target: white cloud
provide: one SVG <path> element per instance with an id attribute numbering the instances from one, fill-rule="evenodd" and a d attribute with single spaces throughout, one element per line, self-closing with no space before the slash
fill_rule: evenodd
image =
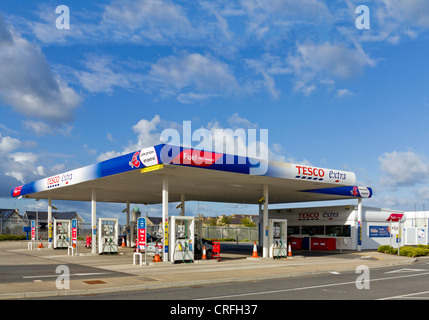
<path id="1" fill-rule="evenodd" d="M 37 6 L 38 10 L 33 12 L 37 15 L 38 19 L 26 21 L 26 24 L 37 38 L 44 43 L 54 43 L 67 44 L 72 39 L 81 39 L 86 37 L 91 33 L 95 26 L 81 22 L 83 21 L 77 21 L 77 16 L 79 16 L 72 6 L 70 15 L 71 25 L 71 29 L 58 29 L 56 26 L 56 20 L 60 15 L 56 13 L 56 7 L 57 6 L 41 2 Z"/>
<path id="2" fill-rule="evenodd" d="M 69 137 L 74 127 L 71 125 L 65 123 L 61 124 L 49 124 L 45 122 L 41 121 L 25 120 L 23 123 L 23 127 L 28 130 L 33 134 L 37 136 L 41 136 L 58 134 Z"/>
<path id="3" fill-rule="evenodd" d="M 429 189 L 428 187 L 424 187 L 422 188 L 417 191 L 417 195 L 419 199 L 428 200 L 429 200 Z"/>
<path id="4" fill-rule="evenodd" d="M 21 145 L 22 144 L 20 140 L 8 136 L 2 137 L 0 133 L 0 154 L 3 153 L 8 153 L 14 150 L 19 148 Z"/>
<path id="5" fill-rule="evenodd" d="M 322 72 L 335 77 L 336 78 L 350 78 L 360 73 L 363 68 L 369 66 L 375 66 L 375 61 L 371 59 L 361 50 L 357 48 L 349 48 L 343 44 L 332 44 L 328 42 L 320 44 L 299 44 L 297 50 L 298 56 L 300 57 L 301 67 L 307 68 L 316 72 Z"/>
<path id="6" fill-rule="evenodd" d="M 171 56 L 159 59 L 151 68 L 148 75 L 148 85 L 153 89 L 159 91 L 161 95 L 168 96 L 174 95 L 183 101 L 190 102 L 194 99 L 199 100 L 215 96 L 227 96 L 237 92 L 240 90 L 238 83 L 228 65 L 209 55 L 202 55 L 198 53 L 189 54 L 185 53 L 178 56 Z"/>
<path id="7" fill-rule="evenodd" d="M 158 126 L 161 122 L 159 115 L 155 115 L 151 120 L 142 119 L 136 124 L 132 128 L 137 137 L 137 142 L 133 143 L 129 143 L 121 152 L 111 150 L 100 154 L 97 158 L 97 161 L 101 161 L 139 150 L 145 147 L 156 145 L 160 143 L 160 134 Z"/>
<path id="8" fill-rule="evenodd" d="M 7 155 L 7 159 L 3 159 L 2 167 L 6 176 L 13 177 L 21 183 L 26 183 L 32 180 L 35 180 L 40 177 L 45 175 L 45 168 L 42 166 L 38 166 L 36 165 L 38 157 L 34 153 L 28 152 L 16 152 Z"/>
<path id="9" fill-rule="evenodd" d="M 1 45 L 0 56 L 0 99 L 6 104 L 11 106 L 18 112 L 32 118 L 38 118 L 56 122 L 63 122 L 70 121 L 73 116 L 74 111 L 79 104 L 81 100 L 77 93 L 72 89 L 62 80 L 60 76 L 51 69 L 45 57 L 38 47 L 23 38 L 13 30 L 11 26 L 7 26 L 1 15 L 0 18 L 0 41 Z"/>
<path id="10" fill-rule="evenodd" d="M 287 60 L 295 75 L 295 90 L 300 91 L 307 95 L 312 93 L 316 88 L 317 85 L 331 85 L 335 82 L 331 79 L 343 80 L 352 78 L 360 75 L 366 67 L 374 67 L 377 62 L 369 57 L 357 43 L 354 47 L 349 47 L 343 44 L 334 44 L 329 42 L 325 42 L 320 44 L 308 43 L 301 43 L 297 45 L 296 51 L 296 55 L 290 55 Z M 346 93 L 343 88 L 342 93 Z"/>
<path id="11" fill-rule="evenodd" d="M 361 42 L 388 42 L 392 44 L 399 44 L 403 37 L 414 39 L 418 37 L 419 33 L 426 30 L 429 26 L 429 2 L 425 0 L 381 0 L 369 5 L 371 22 L 371 29 L 366 32 L 361 32 L 357 34 L 353 31 L 342 26 L 337 29 L 344 35 L 350 38 L 357 38 Z M 353 14 L 357 5 L 348 0 L 348 5 Z"/>
<path id="12" fill-rule="evenodd" d="M 400 152 L 394 151 L 390 153 L 385 153 L 378 158 L 380 163 L 381 170 L 384 172 L 384 176 L 380 180 L 382 184 L 395 188 L 405 186 L 411 186 L 426 182 L 429 178 L 429 163 L 427 159 L 411 151 L 405 152 Z"/>
<path id="13" fill-rule="evenodd" d="M 254 69 L 256 73 L 261 75 L 263 79 L 262 83 L 273 99 L 277 99 L 280 95 L 281 91 L 277 89 L 274 77 L 276 76 L 289 74 L 292 73 L 292 69 L 287 65 L 285 60 L 273 55 L 269 54 L 265 54 L 259 59 L 247 59 L 245 60 L 247 64 L 250 68 Z"/>
<path id="14" fill-rule="evenodd" d="M 332 19 L 332 15 L 324 2 L 317 0 L 304 0 L 300 1 L 290 0 L 251 0 L 242 2 L 242 4 L 247 14 L 248 33 L 255 35 L 260 40 L 268 40 L 267 34 L 279 36 L 279 34 L 287 35 L 286 31 L 295 25 L 310 24 L 328 24 Z"/>
<path id="15" fill-rule="evenodd" d="M 385 9 L 385 18 L 389 17 L 399 23 L 401 27 L 414 26 L 425 28 L 429 28 L 429 2 L 425 0 L 381 0 L 384 5 Z"/>
<path id="16" fill-rule="evenodd" d="M 134 1 L 113 1 L 104 8 L 102 23 L 112 29 L 108 32 L 117 38 L 139 42 L 145 39 L 157 41 L 163 41 L 172 39 L 176 36 L 182 36 L 191 31 L 191 26 L 181 6 L 168 0 L 147 1 L 145 0 L 138 0 Z"/>
<path id="17" fill-rule="evenodd" d="M 251 122 L 247 119 L 242 117 L 240 117 L 238 113 L 235 113 L 228 118 L 228 123 L 231 127 L 233 129 L 241 128 L 244 129 L 255 129 L 259 126 L 256 124 Z"/>
<path id="18" fill-rule="evenodd" d="M 86 55 L 85 66 L 88 71 L 75 71 L 74 74 L 85 89 L 93 93 L 100 92 L 111 93 L 115 87 L 128 89 L 134 86 L 135 78 L 136 76 L 125 71 L 118 67 L 118 63 L 113 61 L 113 58 L 106 56 L 102 56 L 90 54 Z"/>
<path id="19" fill-rule="evenodd" d="M 98 156 L 97 160 L 101 161 L 139 150 L 143 148 L 167 142 L 161 140 L 161 134 L 164 129 L 172 129 L 179 134 L 180 144 L 190 148 L 189 142 L 195 147 L 209 151 L 220 151 L 232 154 L 253 157 L 267 157 L 272 160 L 284 160 L 285 158 L 281 153 L 282 149 L 279 144 L 274 144 L 271 151 L 267 138 L 266 142 L 261 135 L 261 131 L 257 130 L 255 135 L 250 134 L 250 130 L 254 130 L 259 126 L 248 119 L 241 117 L 236 113 L 226 119 L 232 128 L 226 128 L 217 121 L 212 121 L 198 128 L 191 125 L 191 137 L 192 141 L 185 141 L 189 137 L 184 137 L 182 123 L 170 122 L 161 119 L 159 115 L 155 115 L 151 120 L 142 119 L 136 124 L 132 128 L 137 137 L 137 142 L 130 142 L 120 151 L 111 150 L 103 153 Z M 168 139 L 165 133 L 163 138 Z"/>
<path id="20" fill-rule="evenodd" d="M 354 95 L 350 90 L 346 89 L 340 89 L 336 91 L 336 93 L 337 97 L 342 98 L 350 96 L 353 96 Z"/>
<path id="21" fill-rule="evenodd" d="M 106 133 L 106 138 L 107 136 L 108 141 L 113 142 L 117 142 L 117 141 L 113 136 L 111 133 Z"/>

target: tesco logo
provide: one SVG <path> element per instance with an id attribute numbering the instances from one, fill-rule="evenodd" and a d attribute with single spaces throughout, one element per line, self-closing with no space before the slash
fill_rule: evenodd
<path id="1" fill-rule="evenodd" d="M 299 220 L 318 220 L 319 216 L 319 213 L 317 212 L 309 212 L 307 213 L 299 213 Z"/>
<path id="2" fill-rule="evenodd" d="M 304 166 L 296 166 L 299 175 L 307 175 L 318 177 L 323 177 L 325 174 L 324 170 L 319 168 L 308 167 Z"/>
<path id="3" fill-rule="evenodd" d="M 53 176 L 55 177 L 51 177 L 47 179 L 47 181 L 48 187 L 50 185 L 59 183 L 60 179 L 60 176 Z"/>

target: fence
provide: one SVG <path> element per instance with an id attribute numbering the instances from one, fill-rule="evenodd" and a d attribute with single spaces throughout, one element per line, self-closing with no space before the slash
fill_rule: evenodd
<path id="1" fill-rule="evenodd" d="M 202 234 L 203 238 L 214 239 L 233 239 L 236 241 L 248 241 L 252 242 L 257 240 L 258 242 L 259 232 L 257 227 L 243 227 L 209 226 L 203 226 Z"/>
<path id="2" fill-rule="evenodd" d="M 235 241 L 258 241 L 258 236 L 259 232 L 257 227 L 242 227 L 220 226 L 203 226 L 202 231 L 202 237 L 210 239 L 232 239 Z M 28 225 L 21 220 L 16 222 L 11 220 L 7 223 L 0 223 L 0 230 L 1 234 L 24 234 L 22 226 Z M 92 235 L 92 227 L 91 223 L 84 222 L 86 223 L 78 223 L 78 237 L 85 239 L 87 235 Z M 154 237 L 161 237 L 162 233 L 162 229 L 158 226 L 150 225 L 147 228 L 147 233 Z M 48 229 L 46 224 L 37 229 L 38 238 L 44 239 L 48 239 Z M 126 234 L 126 225 L 119 225 L 119 236 Z"/>
<path id="3" fill-rule="evenodd" d="M 21 219 L 17 218 L 1 219 L 0 217 L 0 234 L 3 235 L 23 235 L 25 234 L 23 230 L 23 227 L 27 224 Z"/>

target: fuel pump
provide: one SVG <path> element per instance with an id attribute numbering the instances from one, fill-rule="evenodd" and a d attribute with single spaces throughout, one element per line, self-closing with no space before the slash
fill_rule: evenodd
<path id="1" fill-rule="evenodd" d="M 70 245 L 71 241 L 71 221 L 69 220 L 64 220 L 54 219 L 54 249 L 67 249 Z"/>
<path id="2" fill-rule="evenodd" d="M 268 248 L 269 246 L 269 257 L 278 258 L 287 257 L 287 219 L 269 219 L 268 223 L 269 227 Z"/>
<path id="3" fill-rule="evenodd" d="M 195 231 L 195 221 L 194 217 L 180 216 L 170 216 L 170 246 L 172 246 L 170 253 L 171 262 L 194 262 L 194 255 L 195 245 L 194 241 Z"/>
<path id="4" fill-rule="evenodd" d="M 99 243 L 98 244 L 99 254 L 108 253 L 118 253 L 118 219 L 99 218 L 98 235 L 98 239 Z"/>

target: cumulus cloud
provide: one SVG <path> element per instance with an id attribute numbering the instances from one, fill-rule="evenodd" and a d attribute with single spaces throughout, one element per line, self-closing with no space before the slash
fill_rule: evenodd
<path id="1" fill-rule="evenodd" d="M 39 48 L 26 40 L 16 33 L 11 26 L 6 25 L 2 16 L 0 14 L 0 98 L 3 103 L 8 105 L 18 112 L 32 118 L 37 118 L 54 122 L 61 123 L 69 121 L 72 119 L 74 111 L 81 101 L 80 97 L 73 89 L 69 87 L 59 75 L 51 69 L 45 57 Z"/>
<path id="2" fill-rule="evenodd" d="M 192 147 L 206 151 L 223 152 L 230 154 L 260 158 L 267 158 L 271 160 L 283 161 L 286 158 L 281 154 L 283 150 L 279 144 L 274 144 L 270 149 L 268 138 L 270 132 L 256 129 L 259 126 L 236 113 L 226 119 L 231 128 L 225 127 L 216 120 L 209 122 L 205 125 L 198 127 L 190 122 L 186 123 L 168 122 L 156 115 L 150 120 L 146 119 L 142 119 L 132 127 L 136 137 L 136 142 L 130 142 L 120 151 L 113 150 L 104 152 L 98 156 L 97 160 L 101 161 L 136 151 L 146 147 L 153 146 L 162 143 L 178 144 L 187 147 Z M 184 135 L 190 131 L 190 137 Z"/>
<path id="3" fill-rule="evenodd" d="M 156 145 L 160 143 L 160 135 L 161 135 L 159 126 L 161 122 L 159 115 L 155 115 L 151 120 L 142 119 L 132 127 L 133 132 L 136 134 L 137 140 L 136 142 L 132 142 L 125 146 L 122 151 L 115 151 L 113 150 L 101 153 L 97 158 L 97 161 L 102 161 L 125 154 L 147 147 Z"/>
<path id="4" fill-rule="evenodd" d="M 22 141 L 16 138 L 9 136 L 2 136 L 0 133 L 0 197 L 5 196 L 10 196 L 11 187 L 31 181 L 34 178 L 38 178 L 45 173 L 45 168 L 42 166 L 37 164 L 38 157 L 34 153 L 18 151 L 21 147 L 31 146 L 29 142 Z"/>
<path id="5" fill-rule="evenodd" d="M 9 136 L 4 136 L 3 138 L 0 134 L 0 153 L 8 153 L 20 147 L 21 146 L 21 142 L 19 139 L 13 138 Z"/>
<path id="6" fill-rule="evenodd" d="M 381 170 L 384 172 L 384 176 L 380 180 L 381 183 L 394 188 L 406 186 L 412 186 L 426 182 L 429 178 L 429 163 L 427 159 L 411 151 L 405 152 L 400 152 L 394 151 L 390 153 L 385 153 L 381 156 L 378 159 L 380 163 Z"/>

